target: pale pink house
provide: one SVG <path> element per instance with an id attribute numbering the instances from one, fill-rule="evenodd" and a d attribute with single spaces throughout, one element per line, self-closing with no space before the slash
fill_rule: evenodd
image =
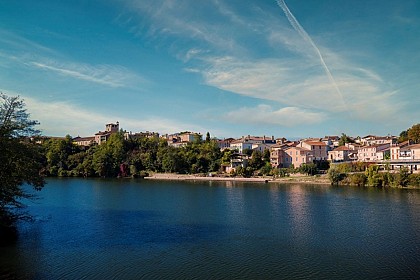
<path id="1" fill-rule="evenodd" d="M 303 140 L 305 141 L 301 141 L 298 145 L 298 147 L 304 148 L 311 151 L 312 152 L 313 160 L 327 160 L 328 158 L 327 150 L 327 146 L 324 142 L 320 141 L 310 140 Z"/>
<path id="2" fill-rule="evenodd" d="M 291 147 L 285 150 L 284 158 L 283 163 L 283 167 L 289 167 L 293 165 L 296 168 L 300 167 L 302 164 L 313 163 L 314 159 L 313 151 L 310 150 L 305 148 L 300 147 L 296 146 L 298 147 Z"/>
<path id="3" fill-rule="evenodd" d="M 284 167 L 285 157 L 286 157 L 286 153 L 283 149 L 279 148 L 275 148 L 277 149 L 272 149 L 270 153 L 270 162 L 272 167 L 279 168 Z"/>

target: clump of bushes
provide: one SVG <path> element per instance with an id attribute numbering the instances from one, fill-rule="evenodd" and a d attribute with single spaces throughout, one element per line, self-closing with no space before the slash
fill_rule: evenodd
<path id="1" fill-rule="evenodd" d="M 354 166 L 348 163 L 336 165 L 330 168 L 328 172 L 328 177 L 332 185 L 339 185 L 337 184 L 346 185 L 364 186 L 381 187 L 407 187 L 409 186 L 420 187 L 420 174 L 410 174 L 410 170 L 405 167 L 400 168 L 397 173 L 390 173 L 389 171 L 383 172 L 379 171 L 379 166 L 373 165 L 366 166 L 366 169 L 364 173 L 359 172 L 355 173 L 350 173 Z"/>
<path id="2" fill-rule="evenodd" d="M 344 180 L 347 176 L 347 174 L 341 171 L 336 167 L 331 167 L 328 171 L 328 178 L 329 178 L 332 185 L 337 185 Z"/>

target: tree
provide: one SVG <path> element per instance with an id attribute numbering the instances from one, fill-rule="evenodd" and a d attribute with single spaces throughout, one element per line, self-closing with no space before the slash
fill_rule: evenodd
<path id="1" fill-rule="evenodd" d="M 354 143 L 354 140 L 353 140 L 345 134 L 343 132 L 342 135 L 340 138 L 339 142 L 339 146 L 343 146 L 347 143 Z"/>
<path id="2" fill-rule="evenodd" d="M 265 163 L 264 162 L 262 158 L 262 153 L 258 150 L 254 150 L 252 153 L 251 159 L 250 159 L 248 164 L 254 171 L 259 169 L 264 166 Z"/>
<path id="3" fill-rule="evenodd" d="M 328 171 L 328 178 L 330 179 L 331 185 L 338 185 L 339 183 L 340 182 L 345 179 L 346 175 L 345 173 L 340 172 L 337 168 L 333 167 L 331 167 Z"/>
<path id="4" fill-rule="evenodd" d="M 402 131 L 399 135 L 398 142 L 401 143 L 408 140 L 408 130 L 406 130 Z"/>
<path id="5" fill-rule="evenodd" d="M 410 172 L 408 167 L 401 167 L 398 174 L 397 181 L 398 185 L 402 187 L 407 187 L 409 183 L 409 180 Z"/>
<path id="6" fill-rule="evenodd" d="M 30 120 L 29 115 L 26 111 L 24 101 L 18 96 L 12 98 L 0 92 L 0 188 L 0 235 L 2 228 L 11 228 L 18 219 L 30 219 L 30 216 L 21 209 L 25 207 L 21 199 L 29 199 L 34 197 L 21 186 L 25 184 L 32 186 L 35 190 L 39 190 L 44 186 L 45 182 L 41 174 L 42 166 L 42 155 L 40 151 L 40 147 L 30 141 L 30 136 L 34 136 L 39 134 L 38 130 L 34 129 L 35 125 L 40 124 L 36 121 Z"/>
<path id="7" fill-rule="evenodd" d="M 408 139 L 414 142 L 415 143 L 420 143 L 420 124 L 414 124 L 408 131 Z"/>
<path id="8" fill-rule="evenodd" d="M 97 174 L 102 177 L 116 177 L 119 173 L 120 169 L 120 165 L 126 157 L 124 146 L 123 134 L 120 132 L 112 134 L 108 140 L 103 144 L 98 147 L 93 155 L 93 166 Z"/>
<path id="9" fill-rule="evenodd" d="M 315 175 L 318 171 L 317 165 L 314 163 L 306 163 L 308 164 L 303 163 L 299 168 L 299 172 L 304 174 L 311 175 L 311 176 Z"/>

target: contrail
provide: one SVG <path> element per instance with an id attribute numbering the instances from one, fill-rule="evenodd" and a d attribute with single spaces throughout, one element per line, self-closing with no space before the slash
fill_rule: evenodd
<path id="1" fill-rule="evenodd" d="M 278 5 L 284 12 L 288 20 L 292 26 L 299 34 L 303 39 L 309 42 L 316 52 L 317 53 L 321 63 L 329 79 L 332 84 L 342 100 L 344 105 L 345 105 L 344 99 L 342 94 L 334 78 L 325 62 L 323 57 L 319 49 L 308 34 L 300 24 L 291 12 L 284 1 L 285 0 L 278 0 L 276 1 Z"/>

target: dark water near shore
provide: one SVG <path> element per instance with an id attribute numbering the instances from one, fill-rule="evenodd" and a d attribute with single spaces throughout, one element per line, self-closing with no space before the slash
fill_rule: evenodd
<path id="1" fill-rule="evenodd" d="M 420 190 L 384 190 L 329 186 L 218 182 L 183 182 L 134 180 L 54 179 L 39 193 L 40 199 L 27 208 L 36 217 L 33 223 L 20 225 L 20 238 L 17 244 L 0 248 L 0 278 L 37 279 L 191 279 L 249 279 L 350 278 L 355 279 L 420 278 Z"/>

